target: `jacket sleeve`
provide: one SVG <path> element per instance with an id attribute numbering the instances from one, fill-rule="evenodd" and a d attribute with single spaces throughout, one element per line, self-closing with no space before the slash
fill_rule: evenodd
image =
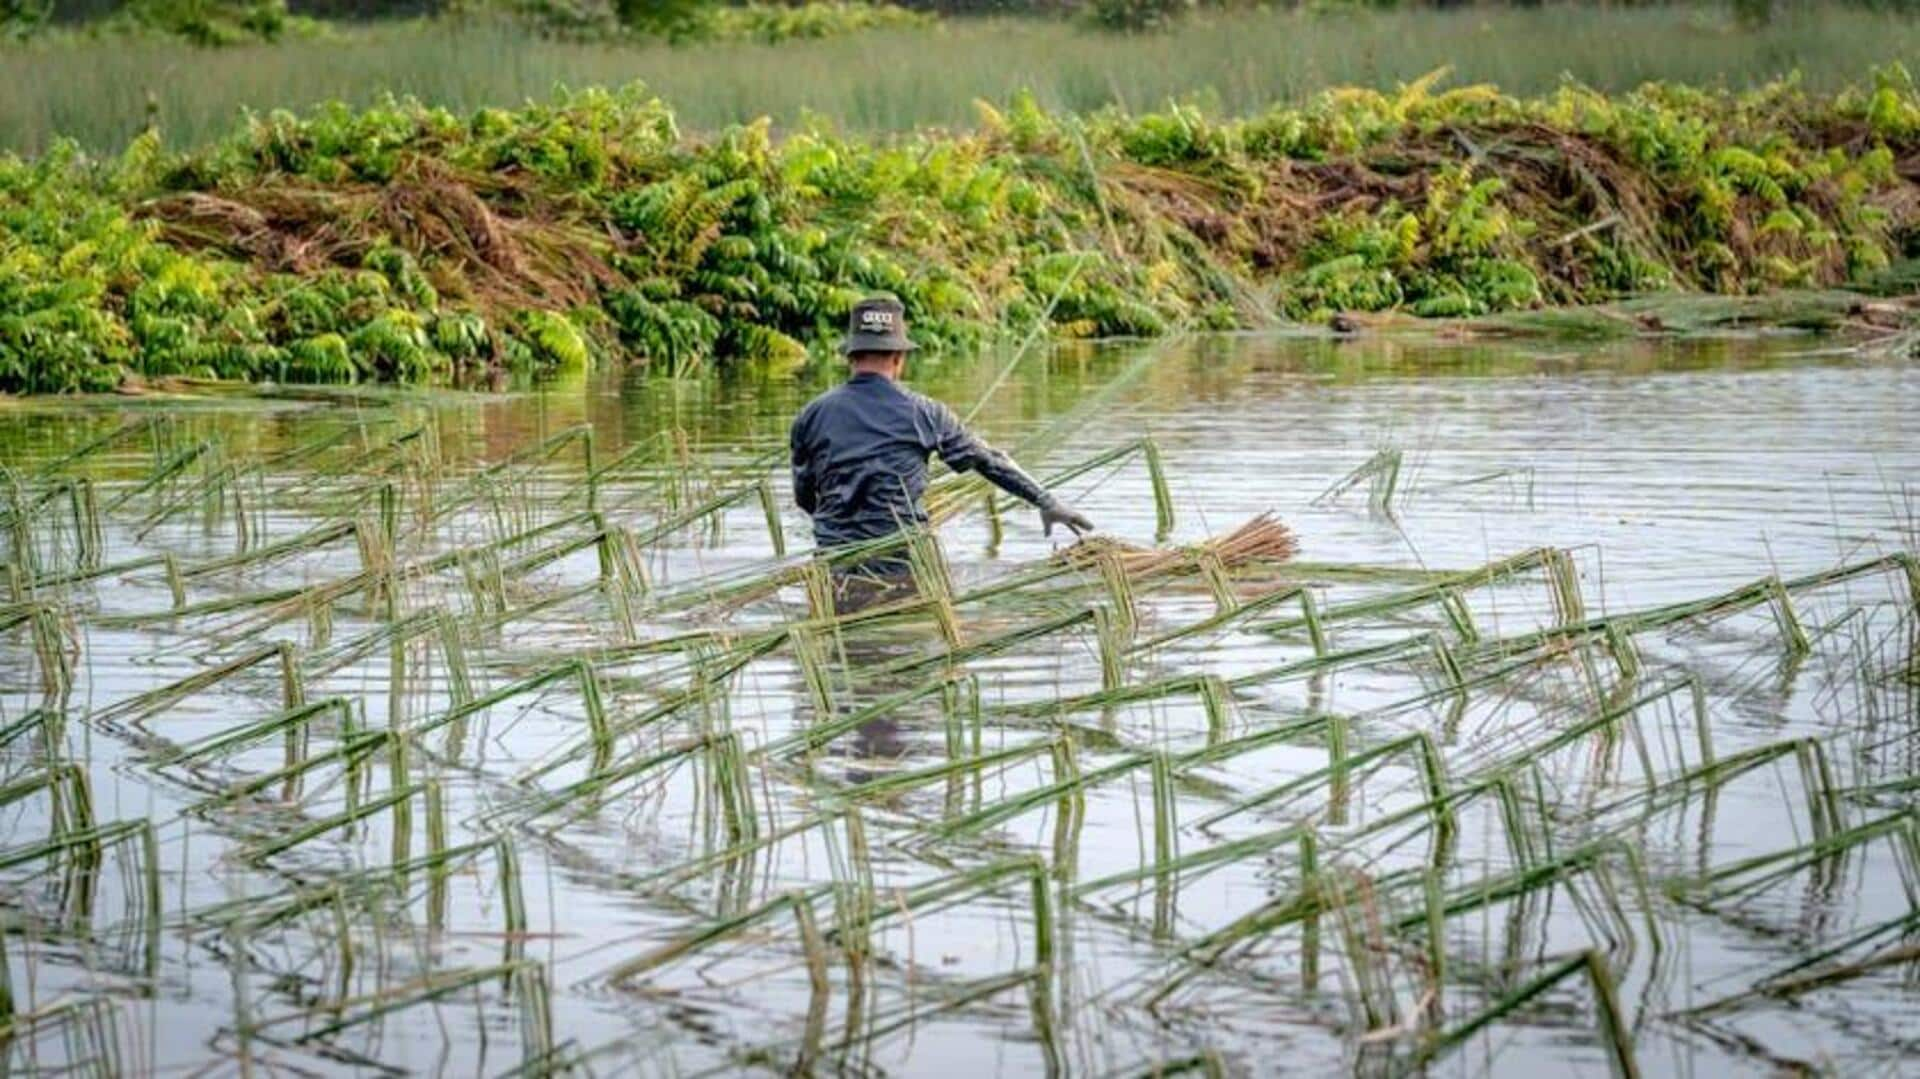
<path id="1" fill-rule="evenodd" d="M 934 433 L 934 451 L 946 465 L 956 472 L 974 471 L 1008 493 L 1036 506 L 1043 506 L 1051 500 L 1044 487 L 1024 471 L 1005 453 L 991 446 L 965 427 L 952 410 L 943 404 L 929 400 L 925 402 L 929 416 L 928 421 Z"/>
<path id="2" fill-rule="evenodd" d="M 803 429 L 809 413 L 803 411 L 790 428 L 790 446 L 793 492 L 795 501 L 799 508 L 811 516 L 815 511 L 817 504 L 817 478 L 814 472 L 810 448 Z"/>

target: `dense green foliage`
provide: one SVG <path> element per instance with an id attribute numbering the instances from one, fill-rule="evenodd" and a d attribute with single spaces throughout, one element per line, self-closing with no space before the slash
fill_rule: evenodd
<path id="1" fill-rule="evenodd" d="M 453 20 L 494 18 L 510 20 L 524 32 L 598 41 L 656 38 L 677 42 L 697 40 L 750 40 L 771 42 L 831 36 L 881 27 L 917 26 L 932 21 L 932 17 L 887 3 L 864 0 L 739 0 L 450 0 L 430 6 L 433 14 Z M 346 26 L 290 12 L 287 0 L 127 0 L 90 17 L 66 22 L 70 34 L 123 36 L 137 34 L 177 37 L 198 46 L 214 47 L 274 41 L 288 34 L 310 37 L 332 33 Z M 0 30 L 14 37 L 31 37 L 57 29 L 52 4 L 46 0 L 0 0 Z M 422 33 L 443 33 L 452 23 L 422 19 L 412 27 Z M 401 10 L 411 15 L 419 13 L 411 5 Z"/>
<path id="2" fill-rule="evenodd" d="M 198 46 L 212 47 L 277 40 L 284 36 L 310 37 L 325 32 L 324 24 L 312 18 L 290 14 L 286 0 L 130 0 L 99 18 L 78 23 L 85 31 L 112 35 L 149 34 L 177 37 Z M 44 0 L 0 0 L 0 29 L 16 37 L 26 37 L 54 28 L 54 5 Z"/>
<path id="3" fill-rule="evenodd" d="M 1197 5 L 1195 0 L 1090 0 L 1087 9 L 1090 19 L 1097 25 L 1109 30 L 1132 31 L 1160 29 L 1192 11 Z"/>
<path id="4" fill-rule="evenodd" d="M 95 153 L 117 153 L 135 133 L 157 126 L 170 148 L 200 147 L 227 136 L 244 111 L 305 110 L 334 99 L 364 109 L 395 93 L 461 112 L 544 99 L 558 86 L 620 86 L 639 79 L 672 103 L 684 128 L 705 131 L 766 114 L 783 130 L 822 114 L 847 130 L 871 133 L 973 125 L 976 100 L 1003 101 L 1026 88 L 1050 111 L 1092 112 L 1114 105 L 1135 111 L 1174 101 L 1199 103 L 1214 115 L 1248 115 L 1281 103 L 1298 104 L 1332 86 L 1392 86 L 1448 65 L 1460 83 L 1489 82 L 1522 97 L 1555 92 L 1567 78 L 1613 95 L 1656 81 L 1748 91 L 1789 76 L 1815 92 L 1837 92 L 1878 66 L 1920 55 L 1920 21 L 1849 8 L 1791 9 L 1767 29 L 1740 29 L 1721 7 L 1479 8 L 1455 13 L 1422 9 L 1325 17 L 1281 11 L 1210 12 L 1156 33 L 1114 34 L 1093 30 L 1084 20 L 976 19 L 769 43 L 754 38 L 672 45 L 655 36 L 608 42 L 534 33 L 498 17 L 387 23 L 238 49 L 203 49 L 174 38 L 57 36 L 38 44 L 0 47 L 0 63 L 11 79 L 0 99 L 0 149 L 39 154 L 66 136 Z"/>
<path id="5" fill-rule="evenodd" d="M 860 0 L 805 0 L 799 3 L 763 2 L 717 3 L 710 0 L 461 0 L 449 10 L 467 16 L 509 15 L 541 33 L 603 41 L 632 37 L 651 37 L 674 41 L 747 40 L 774 43 L 790 40 L 827 37 L 876 28 L 914 26 L 929 22 L 932 18 L 889 3 Z"/>
<path id="6" fill-rule="evenodd" d="M 900 294 L 928 343 L 947 346 L 1046 321 L 1062 336 L 1144 335 L 1390 308 L 1443 317 L 1603 299 L 1639 289 L 1690 288 L 1731 292 L 1839 282 L 1880 269 L 1920 237 L 1920 93 L 1899 69 L 1831 98 L 1784 85 L 1742 96 L 1660 85 L 1615 98 L 1575 87 L 1527 101 L 1476 86 L 1436 94 L 1429 78 L 1392 94 L 1349 88 L 1243 119 L 1217 120 L 1187 106 L 1141 114 L 1052 114 L 1026 97 L 989 109 L 973 133 L 929 132 L 877 145 L 818 125 L 776 141 L 764 121 L 689 140 L 666 104 L 640 91 L 585 91 L 515 111 L 481 110 L 467 117 L 407 102 L 262 116 L 213 149 L 179 157 L 144 135 L 113 161 L 93 161 L 72 147 L 0 166 L 0 388 L 31 391 L 103 390 L 130 376 L 192 375 L 303 381 L 434 380 L 491 370 L 551 370 L 615 357 L 682 371 L 710 363 L 788 366 L 833 339 L 852 299 L 874 289 Z"/>

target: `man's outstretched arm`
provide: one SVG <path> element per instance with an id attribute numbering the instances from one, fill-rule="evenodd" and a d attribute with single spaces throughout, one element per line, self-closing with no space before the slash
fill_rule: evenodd
<path id="1" fill-rule="evenodd" d="M 948 407 L 931 402 L 937 431 L 936 451 L 943 462 L 956 472 L 974 471 L 1004 491 L 1033 505 L 1039 510 L 1045 534 L 1050 535 L 1055 524 L 1064 524 L 1077 534 L 1093 531 L 1094 526 L 1090 519 L 1062 503 L 1003 452 L 991 446 L 965 427 Z"/>

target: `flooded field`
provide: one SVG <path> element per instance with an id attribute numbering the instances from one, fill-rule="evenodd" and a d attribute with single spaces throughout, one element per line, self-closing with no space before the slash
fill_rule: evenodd
<path id="1" fill-rule="evenodd" d="M 910 540 L 919 596 L 861 613 L 838 612 L 784 481 L 786 421 L 819 384 L 606 380 L 523 395 L 11 402 L 0 416 L 0 459 L 9 473 L 0 694 L 0 879 L 9 1073 L 695 1074 L 755 1070 L 953 1075 L 1352 1072 L 1719 1074 L 1788 1068 L 1891 1075 L 1919 1049 L 1920 566 L 1920 366 L 1795 339 L 1593 347 L 1219 338 L 1060 355 L 998 376 L 1001 360 L 912 373 L 1090 515 L 1113 542 L 1072 549 L 968 477 L 936 482 L 937 532 Z"/>

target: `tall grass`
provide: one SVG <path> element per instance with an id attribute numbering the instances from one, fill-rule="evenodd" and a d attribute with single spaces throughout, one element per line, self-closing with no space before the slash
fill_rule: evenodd
<path id="1" fill-rule="evenodd" d="M 1044 105 L 1083 110 L 1114 104 L 1141 109 L 1192 96 L 1231 112 L 1251 111 L 1338 84 L 1387 85 L 1450 65 L 1458 82 L 1494 82 L 1510 92 L 1536 93 L 1570 77 L 1609 91 L 1659 79 L 1744 88 L 1798 71 L 1816 89 L 1859 79 L 1870 66 L 1920 55 L 1920 22 L 1890 14 L 1827 7 L 1792 9 L 1761 30 L 1738 28 L 1722 8 L 1682 6 L 1626 10 L 1581 6 L 1448 12 L 1424 10 L 1329 16 L 1260 11 L 1198 20 L 1161 35 L 1117 37 L 1058 22 L 1008 19 L 962 20 L 936 27 L 882 31 L 774 46 L 742 43 L 686 47 L 573 44 L 539 40 L 505 25 L 447 23 L 356 32 L 335 40 L 205 51 L 172 42 L 108 40 L 0 50 L 8 92 L 0 97 L 0 149 L 33 153 L 65 134 L 94 149 L 117 147 L 153 121 L 175 145 L 201 144 L 232 128 L 243 109 L 306 108 L 333 98 L 363 105 L 388 92 L 462 110 L 544 97 L 555 85 L 613 85 L 641 79 L 675 106 L 686 123 L 700 130 L 765 115 L 790 124 L 810 110 L 852 130 L 881 131 L 972 122 L 973 103 L 1030 88 Z"/>

